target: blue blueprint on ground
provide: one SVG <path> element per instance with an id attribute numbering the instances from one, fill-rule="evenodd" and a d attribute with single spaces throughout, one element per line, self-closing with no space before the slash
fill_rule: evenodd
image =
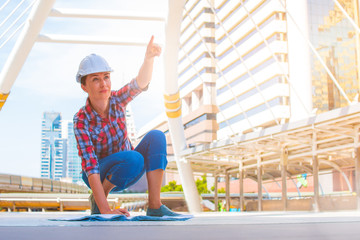
<path id="1" fill-rule="evenodd" d="M 190 219 L 194 217 L 191 215 L 169 216 L 158 217 L 150 216 L 141 216 L 127 217 L 123 215 L 100 214 L 93 214 L 95 215 L 90 215 L 79 217 L 70 217 L 72 218 L 67 217 L 63 218 L 50 219 L 48 220 L 55 221 L 185 221 Z"/>

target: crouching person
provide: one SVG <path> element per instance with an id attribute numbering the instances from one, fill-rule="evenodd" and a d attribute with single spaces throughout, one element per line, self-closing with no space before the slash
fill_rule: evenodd
<path id="1" fill-rule="evenodd" d="M 160 192 L 164 171 L 167 165 L 166 140 L 164 134 L 160 131 L 154 130 L 149 132 L 134 149 L 128 137 L 125 118 L 127 104 L 148 87 L 152 74 L 154 58 L 161 54 L 161 48 L 153 42 L 153 36 L 147 47 L 144 62 L 140 69 L 138 76 L 119 90 L 111 91 L 111 80 L 110 75 L 112 70 L 104 58 L 96 54 L 92 54 L 86 57 L 81 61 L 76 78 L 82 88 L 88 95 L 86 103 L 74 116 L 74 130 L 80 156 L 82 160 L 83 180 L 91 189 L 93 193 L 89 197 L 91 208 L 91 214 L 123 214 L 129 217 L 129 212 L 125 209 L 111 209 L 107 201 L 107 197 L 109 193 L 123 190 L 134 184 L 146 173 L 148 184 L 148 216 L 175 216 L 179 214 L 173 212 L 161 203 Z"/>

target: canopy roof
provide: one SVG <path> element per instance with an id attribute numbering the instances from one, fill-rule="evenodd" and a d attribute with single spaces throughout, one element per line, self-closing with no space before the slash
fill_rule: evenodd
<path id="1" fill-rule="evenodd" d="M 319 159 L 319 172 L 335 170 L 340 170 L 344 168 L 354 168 L 355 164 L 355 150 L 358 146 L 360 119 L 360 105 L 359 103 L 346 107 L 337 109 L 298 121 L 263 129 L 257 132 L 252 132 L 247 134 L 239 135 L 223 140 L 186 149 L 182 152 L 182 156 L 188 161 L 191 161 L 194 172 L 203 173 L 212 173 L 215 175 L 223 175 L 227 173 L 232 173 L 236 174 L 242 166 L 245 172 L 245 177 L 256 179 L 257 175 L 258 166 L 262 166 L 263 174 L 263 180 L 273 180 L 281 177 L 280 165 L 282 156 L 287 163 L 287 171 L 289 176 L 313 172 L 312 162 L 314 155 Z M 177 164 L 170 162 L 168 169 L 175 169 Z"/>

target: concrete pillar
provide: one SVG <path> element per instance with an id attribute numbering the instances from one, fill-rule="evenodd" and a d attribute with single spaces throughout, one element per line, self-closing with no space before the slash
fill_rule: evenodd
<path id="1" fill-rule="evenodd" d="M 360 148 L 358 147 L 357 146 L 354 150 L 355 154 L 355 182 L 357 205 L 357 210 L 360 211 Z"/>
<path id="2" fill-rule="evenodd" d="M 317 134 L 314 130 L 312 138 L 312 157 L 313 173 L 314 191 L 314 210 L 315 212 L 319 212 L 319 173 L 318 175 L 319 166 L 318 159 L 316 151 L 317 151 Z"/>
<path id="3" fill-rule="evenodd" d="M 258 211 L 262 211 L 262 169 L 261 158 L 262 157 L 258 156 L 257 163 L 257 174 L 258 190 Z"/>
<path id="4" fill-rule="evenodd" d="M 214 184 L 214 198 L 215 210 L 217 213 L 218 209 L 218 178 L 219 178 L 216 174 Z"/>
<path id="5" fill-rule="evenodd" d="M 288 154 L 288 149 L 283 147 L 281 150 L 281 157 L 280 161 L 281 169 L 282 187 L 282 200 L 283 210 L 286 211 L 287 209 L 287 168 Z"/>
<path id="6" fill-rule="evenodd" d="M 289 69 L 289 79 L 292 85 L 290 89 L 290 102 L 291 116 L 290 121 L 294 121 L 305 118 L 312 112 L 312 81 L 311 74 L 310 51 L 308 43 L 304 38 L 309 39 L 308 19 L 307 6 L 307 1 L 304 0 L 300 1 L 290 0 L 292 1 L 286 1 L 286 7 L 288 11 L 287 18 L 288 57 Z M 301 32 L 297 29 L 300 28 Z"/>
<path id="7" fill-rule="evenodd" d="M 165 102 L 169 103 L 176 106 L 177 102 L 180 101 L 180 98 L 178 82 L 178 55 L 180 44 L 180 28 L 183 16 L 183 12 L 185 4 L 185 0 L 168 0 L 168 15 L 165 29 L 166 43 L 163 56 L 164 56 L 164 72 L 165 76 L 164 78 Z M 166 109 L 167 112 L 170 134 L 174 151 L 174 155 L 179 173 L 184 192 L 186 202 L 190 212 L 192 213 L 201 212 L 200 197 L 197 190 L 190 162 L 181 156 L 181 151 L 186 149 L 186 140 L 183 127 L 181 112 L 181 106 L 179 107 L 173 107 L 170 109 Z"/>
<path id="8" fill-rule="evenodd" d="M 239 207 L 242 213 L 244 210 L 244 204 L 245 206 L 244 197 L 244 186 L 243 181 L 244 175 L 244 171 L 242 162 L 240 162 L 239 169 L 239 191 L 240 189 L 239 193 L 240 191 L 239 198 L 239 205 L 240 205 Z"/>
<path id="9" fill-rule="evenodd" d="M 230 209 L 230 175 L 227 171 L 225 176 L 226 186 L 226 211 L 229 211 Z"/>
<path id="10" fill-rule="evenodd" d="M 360 157 L 359 138 L 359 127 L 358 125 L 355 129 L 354 134 L 355 134 L 354 141 L 354 152 L 355 170 L 355 186 L 356 196 L 357 210 L 360 211 Z"/>
<path id="11" fill-rule="evenodd" d="M 318 163 L 318 159 L 316 155 L 315 154 L 312 158 L 313 166 L 313 172 L 314 190 L 314 210 L 315 212 L 319 212 L 319 184 Z"/>

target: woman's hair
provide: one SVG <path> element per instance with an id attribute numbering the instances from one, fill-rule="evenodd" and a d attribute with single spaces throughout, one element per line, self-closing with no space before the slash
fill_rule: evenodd
<path id="1" fill-rule="evenodd" d="M 81 78 L 81 83 L 82 85 L 86 85 L 86 79 L 87 75 L 82 77 Z"/>

